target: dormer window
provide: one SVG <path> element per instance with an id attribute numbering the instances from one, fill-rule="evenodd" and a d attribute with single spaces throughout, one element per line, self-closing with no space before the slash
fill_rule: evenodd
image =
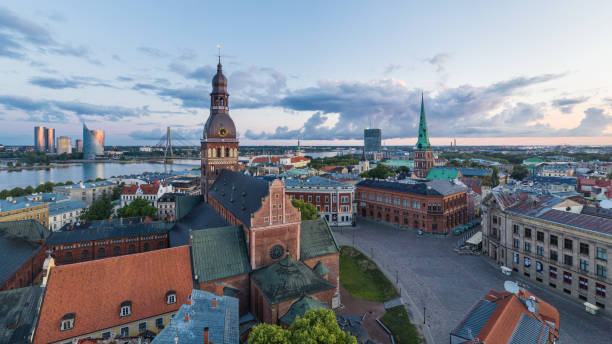
<path id="1" fill-rule="evenodd" d="M 75 313 L 68 313 L 63 316 L 61 320 L 61 325 L 60 330 L 63 331 L 69 330 L 73 328 L 74 326 L 75 317 Z"/>
<path id="2" fill-rule="evenodd" d="M 131 308 L 132 304 L 131 301 L 125 301 L 121 303 L 120 308 L 120 317 L 125 317 L 131 315 Z"/>
<path id="3" fill-rule="evenodd" d="M 166 303 L 169 304 L 175 304 L 176 302 L 176 291 L 172 290 L 169 290 L 166 294 Z"/>

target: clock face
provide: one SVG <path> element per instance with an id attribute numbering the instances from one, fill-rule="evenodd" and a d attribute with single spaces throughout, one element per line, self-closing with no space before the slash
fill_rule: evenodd
<path id="1" fill-rule="evenodd" d="M 219 136 L 223 137 L 227 135 L 228 134 L 228 130 L 226 128 L 222 127 L 218 130 L 218 132 Z"/>
<path id="2" fill-rule="evenodd" d="M 283 254 L 284 250 L 282 246 L 280 245 L 276 245 L 272 247 L 270 251 L 270 257 L 275 260 L 281 258 Z"/>

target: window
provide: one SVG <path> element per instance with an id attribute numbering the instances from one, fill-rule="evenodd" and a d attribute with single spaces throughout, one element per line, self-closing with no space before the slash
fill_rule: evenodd
<path id="1" fill-rule="evenodd" d="M 553 246 L 558 246 L 558 237 L 554 235 L 550 235 L 550 245 Z"/>
<path id="2" fill-rule="evenodd" d="M 101 258 L 105 257 L 105 249 L 102 247 L 98 249 L 98 257 Z"/>
<path id="3" fill-rule="evenodd" d="M 113 255 L 115 256 L 119 256 L 121 254 L 120 249 L 120 247 L 119 246 L 115 246 L 113 249 Z"/>
<path id="4" fill-rule="evenodd" d="M 120 308 L 120 317 L 122 317 L 129 316 L 131 313 L 131 301 L 125 301 L 121 303 Z"/>
<path id="5" fill-rule="evenodd" d="M 569 265 L 573 265 L 573 257 L 570 255 L 566 255 L 568 254 L 564 255 L 564 264 Z"/>
<path id="6" fill-rule="evenodd" d="M 148 243 L 144 243 L 144 250 L 145 252 L 150 251 L 150 244 Z"/>
<path id="7" fill-rule="evenodd" d="M 493 216 L 492 219 L 493 224 L 497 224 L 498 222 L 497 217 L 495 216 Z"/>
<path id="8" fill-rule="evenodd" d="M 573 241 L 570 239 L 565 239 L 564 242 L 564 248 L 570 250 L 574 249 L 573 248 Z"/>
<path id="9" fill-rule="evenodd" d="M 83 250 L 82 253 L 82 259 L 87 259 L 89 255 L 89 251 L 87 250 Z"/>
<path id="10" fill-rule="evenodd" d="M 129 327 L 122 327 L 120 330 L 120 336 L 123 337 L 128 337 L 129 335 Z"/>
<path id="11" fill-rule="evenodd" d="M 391 204 L 391 197 L 387 196 L 385 198 L 385 202 L 389 204 Z"/>
<path id="12" fill-rule="evenodd" d="M 584 243 L 580 243 L 580 254 L 589 255 L 589 245 Z"/>
<path id="13" fill-rule="evenodd" d="M 538 245 L 536 248 L 536 254 L 540 256 L 544 256 L 544 249 L 543 247 Z"/>
<path id="14" fill-rule="evenodd" d="M 139 333 L 142 333 L 146 331 L 147 329 L 147 323 L 145 322 L 140 322 L 138 327 Z"/>
<path id="15" fill-rule="evenodd" d="M 529 228 L 525 228 L 524 230 L 524 234 L 525 238 L 531 238 L 531 229 Z"/>
<path id="16" fill-rule="evenodd" d="M 563 279 L 564 283 L 571 284 L 572 282 L 572 274 L 570 272 L 564 271 L 563 275 Z"/>
<path id="17" fill-rule="evenodd" d="M 526 242 L 525 242 L 524 246 L 525 248 L 525 252 L 531 252 L 531 250 L 530 243 Z"/>
<path id="18" fill-rule="evenodd" d="M 135 245 L 131 244 L 129 247 L 129 253 L 134 253 L 136 252 Z"/>
<path id="19" fill-rule="evenodd" d="M 163 241 L 159 241 L 161 242 L 158 242 L 157 248 L 159 249 L 163 249 L 165 247 L 165 243 Z"/>
<path id="20" fill-rule="evenodd" d="M 308 202 L 311 203 L 312 201 L 312 195 L 309 195 L 308 198 Z"/>
<path id="21" fill-rule="evenodd" d="M 597 276 L 605 278 L 607 278 L 607 268 L 604 266 L 597 264 L 597 270 L 596 272 Z"/>
<path id="22" fill-rule="evenodd" d="M 65 259 L 66 263 L 72 263 L 73 259 L 72 252 L 67 252 L 65 256 Z"/>
<path id="23" fill-rule="evenodd" d="M 596 295 L 603 297 L 606 297 L 606 286 L 602 284 L 596 283 Z"/>
<path id="24" fill-rule="evenodd" d="M 589 264 L 588 260 L 582 259 L 580 259 L 580 269 L 586 272 L 590 271 L 589 270 Z"/>
<path id="25" fill-rule="evenodd" d="M 103 333 L 102 334 L 102 338 L 105 339 L 109 339 L 111 334 L 112 333 L 108 331 Z"/>
<path id="26" fill-rule="evenodd" d="M 588 290 L 588 279 L 581 277 L 579 277 L 579 288 L 584 290 Z"/>
<path id="27" fill-rule="evenodd" d="M 74 326 L 75 317 L 76 313 L 68 313 L 63 316 L 61 320 L 61 325 L 60 330 L 63 331 L 69 330 L 73 328 Z"/>
<path id="28" fill-rule="evenodd" d="M 516 265 L 518 263 L 519 259 L 519 254 L 515 253 L 513 253 L 513 261 Z"/>
<path id="29" fill-rule="evenodd" d="M 599 248 L 598 246 L 597 251 L 597 259 L 605 261 L 607 261 L 607 252 L 605 248 Z"/>
<path id="30" fill-rule="evenodd" d="M 536 262 L 536 270 L 538 273 L 542 273 L 543 269 L 543 264 L 541 262 L 537 261 Z"/>
<path id="31" fill-rule="evenodd" d="M 320 202 L 320 196 L 316 196 L 316 201 L 317 203 Z"/>
<path id="32" fill-rule="evenodd" d="M 163 319 L 164 318 L 157 318 L 155 322 L 156 323 L 156 327 L 159 329 L 163 329 L 164 328 Z"/>
<path id="33" fill-rule="evenodd" d="M 524 257 L 524 263 L 525 267 L 530 267 L 531 263 L 531 262 L 530 258 L 526 257 Z"/>
<path id="34" fill-rule="evenodd" d="M 324 206 L 325 212 L 329 212 L 329 205 L 326 205 Z"/>
<path id="35" fill-rule="evenodd" d="M 517 249 L 520 248 L 520 240 L 518 239 L 513 239 L 513 247 Z M 495 237 L 495 232 L 494 235 Z"/>
<path id="36" fill-rule="evenodd" d="M 542 242 L 544 241 L 544 233 L 540 231 L 539 230 L 536 234 L 536 240 Z"/>
<path id="37" fill-rule="evenodd" d="M 553 261 L 557 261 L 558 259 L 558 255 L 557 251 L 551 250 L 550 253 L 550 260 Z"/>
<path id="38" fill-rule="evenodd" d="M 172 304 L 176 303 L 176 292 L 173 290 L 171 290 L 166 293 L 166 303 L 168 304 Z"/>
<path id="39" fill-rule="evenodd" d="M 550 266 L 549 268 L 549 272 L 550 278 L 556 279 L 558 274 L 557 269 L 556 267 Z"/>
<path id="40" fill-rule="evenodd" d="M 515 234 L 519 234 L 520 232 L 519 233 L 520 229 L 519 226 L 516 224 L 514 224 L 513 227 L 513 233 Z"/>

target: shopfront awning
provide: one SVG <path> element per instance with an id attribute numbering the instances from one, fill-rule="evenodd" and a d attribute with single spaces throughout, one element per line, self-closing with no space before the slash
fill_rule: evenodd
<path id="1" fill-rule="evenodd" d="M 466 243 L 472 245 L 477 245 L 481 244 L 482 240 L 482 232 L 480 231 L 478 231 L 467 240 Z"/>

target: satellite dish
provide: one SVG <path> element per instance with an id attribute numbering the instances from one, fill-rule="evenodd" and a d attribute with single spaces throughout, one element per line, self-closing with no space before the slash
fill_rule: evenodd
<path id="1" fill-rule="evenodd" d="M 504 284 L 504 289 L 509 292 L 513 294 L 518 294 L 519 290 L 518 283 L 510 281 L 505 281 Z"/>

